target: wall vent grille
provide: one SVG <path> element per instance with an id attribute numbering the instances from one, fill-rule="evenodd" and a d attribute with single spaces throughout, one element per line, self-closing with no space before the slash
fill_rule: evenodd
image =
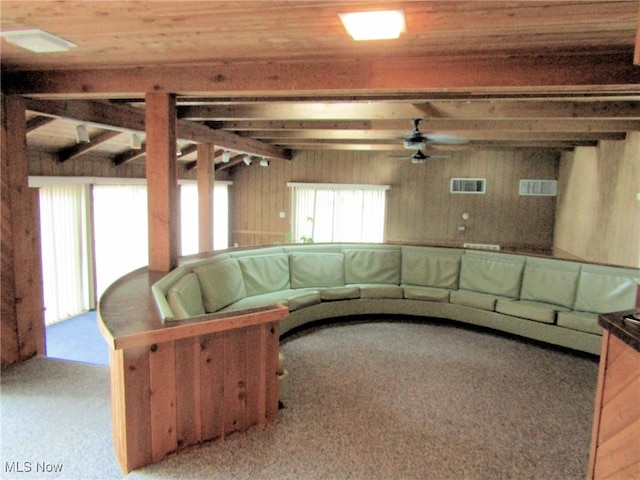
<path id="1" fill-rule="evenodd" d="M 463 243 L 463 248 L 473 249 L 484 250 L 500 251 L 500 246 L 495 244 L 491 244 L 471 243 Z"/>
<path id="2" fill-rule="evenodd" d="M 450 187 L 450 193 L 467 194 L 484 194 L 486 190 L 486 179 L 482 178 L 451 178 Z"/>
<path id="3" fill-rule="evenodd" d="M 538 180 L 524 179 L 520 180 L 519 189 L 519 195 L 524 196 L 557 196 L 557 180 Z"/>

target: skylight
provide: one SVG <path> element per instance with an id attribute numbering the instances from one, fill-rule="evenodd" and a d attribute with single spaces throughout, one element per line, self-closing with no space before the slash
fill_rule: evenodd
<path id="1" fill-rule="evenodd" d="M 8 42 L 36 53 L 50 53 L 66 51 L 73 47 L 77 47 L 77 45 L 71 42 L 41 30 L 37 29 L 29 29 L 25 30 L 20 30 L 1 32 L 0 35 Z"/>
<path id="2" fill-rule="evenodd" d="M 386 10 L 384 11 L 373 11 L 340 13 L 338 14 L 348 33 L 352 36 L 354 40 L 369 40 L 398 39 L 401 33 L 406 31 L 406 24 L 403 10 Z"/>

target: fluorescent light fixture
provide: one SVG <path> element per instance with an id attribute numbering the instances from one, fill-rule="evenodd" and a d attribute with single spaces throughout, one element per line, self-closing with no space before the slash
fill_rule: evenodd
<path id="1" fill-rule="evenodd" d="M 77 143 L 90 143 L 90 138 L 88 132 L 87 126 L 83 124 L 80 124 L 76 126 L 76 133 Z"/>
<path id="2" fill-rule="evenodd" d="M 398 39 L 401 33 L 406 31 L 406 24 L 403 10 L 385 10 L 383 11 L 372 11 L 341 13 L 338 14 L 348 33 L 352 36 L 354 40 L 367 40 Z"/>
<path id="3" fill-rule="evenodd" d="M 131 136 L 130 147 L 134 150 L 140 150 L 141 148 L 141 142 L 140 135 L 134 132 Z"/>
<path id="4" fill-rule="evenodd" d="M 77 45 L 64 39 L 38 29 L 28 29 L 26 30 L 18 30 L 3 32 L 0 35 L 8 42 L 36 53 L 51 53 L 68 51 L 70 48 L 77 47 Z"/>
<path id="5" fill-rule="evenodd" d="M 228 163 L 230 160 L 230 152 L 226 151 L 224 151 L 222 155 L 222 162 L 224 163 Z"/>

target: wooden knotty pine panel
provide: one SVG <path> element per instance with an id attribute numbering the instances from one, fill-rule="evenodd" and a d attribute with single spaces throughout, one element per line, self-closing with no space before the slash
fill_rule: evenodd
<path id="1" fill-rule="evenodd" d="M 604 385 L 602 395 L 603 400 L 600 415 L 594 478 L 602 479 L 609 478 L 634 478 L 631 473 L 640 471 L 640 353 L 634 350 L 615 336 L 609 334 L 608 354 Z"/>
<path id="2" fill-rule="evenodd" d="M 176 351 L 175 340 L 151 345 L 149 359 L 149 368 L 150 374 L 149 383 L 150 391 L 151 435 L 152 457 L 155 463 L 177 449 L 178 444 L 177 437 L 177 417 L 176 412 L 177 394 L 176 371 Z"/>

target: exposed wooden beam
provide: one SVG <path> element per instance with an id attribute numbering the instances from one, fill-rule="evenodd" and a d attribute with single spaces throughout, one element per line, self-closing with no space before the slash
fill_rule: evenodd
<path id="1" fill-rule="evenodd" d="M 27 134 L 55 120 L 55 118 L 44 116 L 36 116 L 26 121 L 26 132 Z"/>
<path id="2" fill-rule="evenodd" d="M 640 66 L 640 5 L 638 9 L 639 10 L 638 15 L 638 25 L 636 29 L 635 49 L 634 50 L 634 65 Z"/>
<path id="3" fill-rule="evenodd" d="M 479 56 L 462 60 L 454 57 L 416 56 L 391 58 L 387 56 L 355 59 L 335 59 L 331 61 L 257 61 L 250 64 L 243 62 L 222 62 L 205 65 L 123 68 L 103 69 L 98 76 L 93 69 L 64 70 L 16 71 L 3 72 L 2 83 L 6 93 L 56 98 L 138 97 L 149 91 L 179 92 L 184 95 L 222 94 L 232 92 L 236 95 L 285 94 L 295 91 L 302 95 L 351 92 L 368 93 L 389 93 L 401 90 L 443 92 L 474 90 L 475 93 L 516 92 L 610 92 L 640 85 L 640 72 L 629 60 L 629 55 L 623 52 L 608 55 L 579 53 L 553 56 L 542 52 L 534 56 Z"/>
<path id="4" fill-rule="evenodd" d="M 126 163 L 146 155 L 146 146 L 147 145 L 143 144 L 140 149 L 134 149 L 128 150 L 118 155 L 112 159 L 113 166 L 119 166 Z"/>
<path id="5" fill-rule="evenodd" d="M 125 105 L 87 100 L 69 100 L 59 101 L 26 99 L 27 110 L 36 112 L 49 116 L 71 119 L 91 123 L 106 129 L 145 132 L 145 110 Z M 178 131 L 178 138 L 199 143 L 212 143 L 218 146 L 240 152 L 282 159 L 291 159 L 290 153 L 279 148 L 253 139 L 248 139 L 226 131 L 212 129 L 204 125 L 178 119 L 177 125 Z"/>
<path id="6" fill-rule="evenodd" d="M 618 101 L 590 102 L 556 102 L 525 100 L 511 100 L 497 101 L 479 100 L 474 102 L 458 101 L 436 101 L 425 103 L 389 102 L 362 102 L 318 103 L 308 102 L 298 103 L 278 102 L 243 104 L 185 106 L 178 108 L 180 118 L 199 121 L 214 120 L 298 120 L 386 120 L 423 118 L 428 119 L 510 119 L 517 118 L 522 119 L 559 118 L 636 119 L 640 118 L 640 101 L 622 102 Z"/>
<path id="7" fill-rule="evenodd" d="M 491 119 L 425 118 L 420 125 L 420 129 L 426 132 L 431 131 L 458 131 L 482 129 L 489 130 L 551 132 L 560 130 L 570 132 L 623 132 L 640 130 L 640 119 L 592 119 L 576 118 L 554 119 Z M 395 130 L 407 132 L 411 127 L 410 121 L 404 119 L 399 120 L 364 120 L 360 121 L 344 120 L 239 120 L 215 122 L 217 128 L 240 132 L 246 131 L 275 130 L 299 131 L 306 130 Z"/>
<path id="8" fill-rule="evenodd" d="M 89 143 L 80 143 L 63 149 L 56 153 L 57 157 L 59 163 L 76 158 L 98 147 L 109 140 L 119 135 L 122 132 L 110 130 L 106 130 L 91 138 Z"/>
<path id="9" fill-rule="evenodd" d="M 549 142 L 532 140 L 527 142 L 491 141 L 481 141 L 473 142 L 463 145 L 446 145 L 442 144 L 430 145 L 429 148 L 439 151 L 455 151 L 480 149 L 485 150 L 492 150 L 526 148 L 546 148 L 560 150 L 571 150 L 576 146 L 596 146 L 598 142 L 592 141 L 569 142 L 557 141 Z M 343 150 L 366 151 L 404 151 L 411 152 L 398 143 L 377 143 L 379 144 L 346 142 L 336 143 L 328 143 L 325 141 L 315 141 L 307 140 L 302 143 L 283 144 L 286 148 L 290 148 L 296 150 Z"/>

